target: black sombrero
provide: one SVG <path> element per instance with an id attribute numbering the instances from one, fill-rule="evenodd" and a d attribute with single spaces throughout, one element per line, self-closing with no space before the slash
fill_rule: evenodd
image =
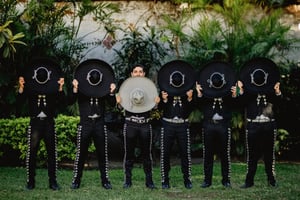
<path id="1" fill-rule="evenodd" d="M 97 59 L 88 59 L 79 64 L 76 69 L 75 72 L 74 76 L 77 80 L 79 84 L 78 87 L 79 91 L 83 94 L 90 97 L 102 97 L 110 93 L 110 84 L 115 82 L 114 72 L 112 68 L 109 64 L 104 61 Z"/>
<path id="2" fill-rule="evenodd" d="M 157 89 L 153 81 L 145 77 L 132 77 L 125 80 L 120 87 L 119 92 L 119 94 L 121 98 L 121 104 L 124 109 L 130 112 L 135 113 L 142 113 L 151 110 L 155 105 L 155 99 L 158 95 Z"/>
<path id="3" fill-rule="evenodd" d="M 53 94 L 57 92 L 58 92 L 59 88 L 58 80 L 63 77 L 59 64 L 50 58 L 45 57 L 41 57 L 39 58 L 35 58 L 30 61 L 28 69 L 26 70 L 24 75 L 25 81 L 25 87 L 30 91 L 34 93 L 45 94 Z"/>
<path id="4" fill-rule="evenodd" d="M 158 84 L 160 88 L 162 91 L 166 91 L 169 95 L 176 96 L 184 95 L 187 91 L 193 87 L 195 83 L 195 71 L 193 67 L 188 63 L 184 61 L 180 60 L 174 60 L 167 63 L 162 66 L 158 73 Z"/>
<path id="5" fill-rule="evenodd" d="M 245 64 L 241 70 L 240 73 L 240 79 L 243 83 L 244 87 L 245 90 L 250 92 L 253 93 L 269 93 L 274 92 L 274 85 L 278 82 L 280 78 L 280 74 L 277 65 L 271 60 L 267 58 L 254 58 L 245 63 Z"/>
<path id="6" fill-rule="evenodd" d="M 213 98 L 222 97 L 230 94 L 231 88 L 231 87 L 235 85 L 236 81 L 236 76 L 234 71 L 230 64 L 225 62 L 219 61 L 212 61 L 204 66 L 199 73 L 199 77 L 198 82 L 201 86 L 203 89 L 203 95 L 209 98 Z"/>

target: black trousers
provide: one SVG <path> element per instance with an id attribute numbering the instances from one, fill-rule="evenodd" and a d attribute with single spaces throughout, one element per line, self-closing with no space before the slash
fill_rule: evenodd
<path id="1" fill-rule="evenodd" d="M 124 141 L 124 170 L 126 178 L 130 178 L 131 176 L 131 171 L 133 167 L 135 158 L 135 149 L 138 143 L 141 151 L 141 155 L 140 155 L 143 160 L 143 168 L 146 175 L 147 176 L 152 177 L 152 142 L 153 138 L 152 133 L 152 129 L 151 124 L 147 123 L 143 123 L 139 124 L 139 123 L 126 122 L 124 125 L 123 129 Z"/>
<path id="2" fill-rule="evenodd" d="M 277 133 L 276 124 L 275 122 L 258 123 L 254 122 L 248 122 L 246 126 L 246 137 L 247 163 L 247 167 L 246 184 L 250 184 L 250 185 L 254 184 L 254 177 L 257 169 L 257 165 L 259 158 L 263 157 L 265 167 L 265 171 L 267 175 L 268 181 L 273 182 L 275 181 L 275 142 Z"/>
<path id="3" fill-rule="evenodd" d="M 230 127 L 230 123 L 225 121 L 221 121 L 216 123 L 208 121 L 204 121 L 203 126 L 202 134 L 204 147 L 203 146 L 204 169 L 204 181 L 209 184 L 213 183 L 212 182 L 213 167 L 214 157 L 215 154 L 219 155 L 221 162 L 222 184 L 230 182 L 231 163 L 230 158 L 231 131 Z"/>
<path id="4" fill-rule="evenodd" d="M 161 179 L 162 183 L 168 183 L 169 181 L 169 172 L 171 168 L 170 163 L 170 159 L 172 147 L 175 141 L 177 141 L 177 142 L 179 149 L 181 161 L 181 170 L 183 174 L 183 178 L 185 182 L 190 181 L 191 181 L 191 160 L 190 143 L 190 139 L 189 124 L 187 123 L 180 123 L 176 124 L 176 123 L 163 122 L 163 126 L 161 132 L 161 145 L 160 143 L 161 151 Z"/>
<path id="5" fill-rule="evenodd" d="M 77 139 L 77 151 L 75 160 L 74 165 L 74 170 L 73 183 L 80 183 L 83 171 L 85 161 L 86 161 L 88 150 L 92 140 L 93 140 L 96 149 L 96 153 L 98 161 L 98 164 L 100 172 L 100 176 L 102 183 L 106 183 L 109 181 L 108 176 L 108 154 L 107 150 L 108 146 L 107 139 L 107 132 L 106 127 L 102 119 L 82 119 L 78 126 Z"/>
<path id="6" fill-rule="evenodd" d="M 48 174 L 50 182 L 56 181 L 57 161 L 56 140 L 56 136 L 54 122 L 53 118 L 47 118 L 41 119 L 37 118 L 33 118 L 30 120 L 30 124 L 28 128 L 28 148 L 26 161 L 27 175 L 27 182 L 30 184 L 34 184 L 35 181 L 34 176 L 35 178 L 36 161 L 37 153 L 39 148 L 40 142 L 43 139 L 45 143 L 48 157 Z"/>

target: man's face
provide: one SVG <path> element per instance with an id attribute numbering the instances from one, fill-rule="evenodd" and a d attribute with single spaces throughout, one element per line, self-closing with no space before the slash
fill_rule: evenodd
<path id="1" fill-rule="evenodd" d="M 131 73 L 131 76 L 134 77 L 144 77 L 145 76 L 145 72 L 144 72 L 142 67 L 136 66 L 138 67 L 135 67 Z"/>

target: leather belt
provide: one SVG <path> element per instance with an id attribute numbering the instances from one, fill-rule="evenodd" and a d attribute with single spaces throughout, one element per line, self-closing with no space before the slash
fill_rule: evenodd
<path id="1" fill-rule="evenodd" d="M 92 116 L 88 116 L 88 119 L 95 120 L 100 118 L 100 116 L 98 115 L 94 115 Z"/>
<path id="2" fill-rule="evenodd" d="M 212 119 L 207 121 L 209 121 L 209 122 L 214 124 L 218 124 L 224 120 L 216 120 Z"/>
<path id="3" fill-rule="evenodd" d="M 32 119 L 44 120 L 48 118 L 46 117 L 32 117 Z"/>
<path id="4" fill-rule="evenodd" d="M 247 122 L 260 123 L 272 122 L 276 120 L 274 119 L 268 119 L 270 118 L 266 119 L 248 119 L 247 117 Z"/>
<path id="5" fill-rule="evenodd" d="M 141 118 L 132 116 L 130 117 L 126 117 L 125 120 L 132 122 L 141 124 L 146 123 L 148 123 L 150 120 L 150 118 L 146 118 L 146 119 L 143 117 L 139 117 Z"/>
<path id="6" fill-rule="evenodd" d="M 188 122 L 188 119 L 178 118 L 179 117 L 175 117 L 173 118 L 162 118 L 164 121 L 172 123 L 184 123 Z"/>

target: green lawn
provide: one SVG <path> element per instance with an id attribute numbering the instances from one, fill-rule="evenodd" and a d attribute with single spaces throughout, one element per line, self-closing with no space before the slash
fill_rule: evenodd
<path id="1" fill-rule="evenodd" d="M 240 189 L 239 186 L 243 183 L 245 175 L 246 167 L 245 163 L 233 163 L 231 176 L 232 188 L 227 190 L 221 186 L 220 165 L 217 161 L 214 167 L 213 185 L 209 188 L 203 190 L 200 186 L 203 178 L 203 164 L 193 164 L 192 170 L 193 188 L 190 190 L 184 189 L 181 171 L 179 166 L 173 166 L 171 171 L 170 178 L 171 189 L 167 190 L 162 190 L 160 186 L 160 176 L 159 167 L 154 167 L 154 180 L 158 189 L 152 190 L 145 188 L 143 170 L 137 166 L 133 170 L 133 184 L 132 188 L 125 190 L 122 188 L 123 180 L 123 173 L 122 169 L 110 169 L 109 175 L 114 189 L 107 191 L 101 187 L 99 179 L 99 172 L 96 170 L 85 170 L 83 175 L 81 187 L 77 190 L 71 190 L 70 185 L 72 177 L 72 170 L 66 169 L 59 169 L 58 174 L 58 181 L 61 187 L 60 191 L 53 191 L 48 188 L 47 169 L 38 169 L 36 177 L 36 188 L 31 191 L 25 190 L 26 174 L 25 168 L 18 168 L 0 167 L 0 199 L 10 200 L 29 199 L 62 199 L 66 200 L 73 199 L 78 199 L 82 200 L 86 199 L 125 200 L 162 199 L 160 200 L 173 199 L 241 199 L 258 200 L 262 199 L 273 200 L 277 199 L 284 200 L 295 200 L 300 199 L 300 164 L 276 163 L 277 179 L 280 187 L 272 188 L 266 185 L 266 177 L 263 165 L 259 164 L 255 180 L 255 186 L 249 189 Z"/>

